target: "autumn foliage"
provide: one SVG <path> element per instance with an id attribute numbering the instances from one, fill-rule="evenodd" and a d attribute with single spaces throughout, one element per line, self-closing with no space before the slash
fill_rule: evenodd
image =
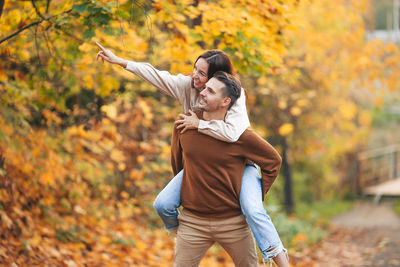
<path id="1" fill-rule="evenodd" d="M 230 55 L 248 93 L 249 114 L 254 128 L 285 154 L 294 180 L 310 186 L 296 196 L 297 201 L 317 199 L 340 182 L 341 174 L 336 167 L 343 166 L 341 156 L 354 152 L 363 145 L 371 122 L 371 108 L 382 103 L 381 92 L 398 90 L 400 58 L 397 45 L 377 41 L 366 41 L 363 19 L 370 11 L 369 1 L 295 1 L 252 1 L 246 0 L 224 1 L 120 1 L 54 0 L 50 1 L 6 1 L 0 19 L 0 236 L 0 264 L 14 266 L 170 266 L 173 258 L 174 239 L 165 232 L 151 205 L 156 195 L 166 184 L 172 176 L 169 160 L 172 123 L 181 110 L 175 101 L 121 68 L 94 61 L 98 50 L 93 42 L 97 40 L 121 57 L 138 61 L 149 61 L 161 69 L 188 74 L 192 71 L 192 63 L 203 50 L 213 48 L 222 49 Z M 215 246 L 202 262 L 203 266 L 232 266 L 228 255 Z M 292 248 L 307 239 L 306 233 L 298 232 L 284 238 Z M 286 174 L 281 174 L 278 184 L 271 192 L 272 197 L 283 203 L 281 184 Z"/>

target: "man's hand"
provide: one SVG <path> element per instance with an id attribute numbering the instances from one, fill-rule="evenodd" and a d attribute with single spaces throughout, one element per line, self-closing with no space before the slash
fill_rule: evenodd
<path id="1" fill-rule="evenodd" d="M 99 58 L 99 57 L 101 58 L 103 63 L 106 61 L 113 64 L 117 64 L 125 68 L 127 63 L 126 60 L 124 60 L 118 57 L 111 51 L 105 48 L 97 42 L 95 42 L 97 46 L 102 50 L 100 51 L 99 51 L 96 57 L 96 62 Z"/>
<path id="2" fill-rule="evenodd" d="M 199 120 L 197 116 L 193 111 L 189 110 L 190 114 L 190 115 L 179 114 L 179 118 L 181 118 L 174 123 L 178 126 L 175 128 L 179 129 L 183 129 L 181 131 L 181 133 L 183 133 L 187 130 L 192 129 L 197 129 L 199 124 Z"/>

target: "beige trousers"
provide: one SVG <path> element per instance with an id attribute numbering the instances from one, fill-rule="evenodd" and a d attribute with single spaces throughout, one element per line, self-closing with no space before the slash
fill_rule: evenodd
<path id="1" fill-rule="evenodd" d="M 243 215 L 236 216 L 226 219 L 210 219 L 199 217 L 184 209 L 178 217 L 179 221 L 174 259 L 174 267 L 187 267 L 198 266 L 206 251 L 217 241 L 228 253 L 237 267 L 251 267 L 258 266 L 258 261 L 254 239 L 250 229 L 247 224 Z"/>

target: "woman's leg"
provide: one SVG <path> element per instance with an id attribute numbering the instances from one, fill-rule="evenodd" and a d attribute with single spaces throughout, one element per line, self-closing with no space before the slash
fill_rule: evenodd
<path id="1" fill-rule="evenodd" d="M 252 231 L 258 245 L 263 255 L 264 261 L 272 259 L 279 255 L 281 253 L 286 251 L 283 246 L 278 234 L 271 220 L 263 206 L 262 201 L 262 187 L 261 180 L 257 168 L 247 164 L 243 175 L 240 196 L 240 203 L 243 214 Z"/>
<path id="2" fill-rule="evenodd" d="M 169 230 L 176 229 L 178 225 L 178 212 L 177 208 L 180 206 L 181 200 L 180 200 L 183 170 L 181 170 L 167 185 L 158 195 L 155 200 L 153 204 L 158 214 L 162 220 L 164 224 L 166 229 Z"/>

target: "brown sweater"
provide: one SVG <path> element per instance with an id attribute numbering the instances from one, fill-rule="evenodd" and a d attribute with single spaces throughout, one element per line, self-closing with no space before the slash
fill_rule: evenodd
<path id="1" fill-rule="evenodd" d="M 210 218 L 226 218 L 241 214 L 239 199 L 242 178 L 247 158 L 260 166 L 262 174 L 262 197 L 264 200 L 265 195 L 278 175 L 281 163 L 281 158 L 275 149 L 267 142 L 249 128 L 243 133 L 237 142 L 233 143 L 223 142 L 194 130 L 190 130 L 182 134 L 174 127 L 171 149 L 171 157 L 172 167 L 175 175 L 184 168 L 181 192 L 181 203 L 184 208 L 199 216 Z"/>

